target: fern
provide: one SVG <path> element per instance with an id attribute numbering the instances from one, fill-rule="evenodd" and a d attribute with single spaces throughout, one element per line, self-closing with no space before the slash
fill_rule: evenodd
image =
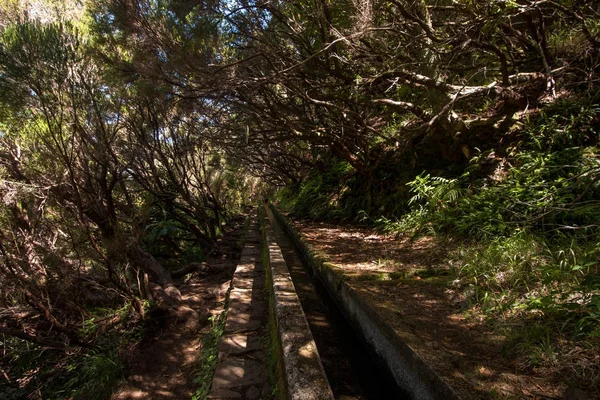
<path id="1" fill-rule="evenodd" d="M 412 181 L 406 184 L 411 188 L 411 193 L 415 193 L 408 203 L 410 205 L 420 204 L 431 212 L 447 208 L 450 204 L 456 202 L 463 197 L 466 192 L 464 189 L 460 188 L 458 179 L 449 179 L 437 176 L 432 177 L 430 174 L 425 175 L 421 174 Z"/>

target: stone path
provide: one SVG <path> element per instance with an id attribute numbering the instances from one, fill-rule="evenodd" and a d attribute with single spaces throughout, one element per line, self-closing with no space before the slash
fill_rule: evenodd
<path id="1" fill-rule="evenodd" d="M 268 318 L 266 294 L 264 290 L 265 282 L 264 269 L 260 262 L 260 235 L 257 222 L 253 222 L 248 233 L 245 247 L 243 251 L 231 285 L 228 311 L 224 333 L 219 343 L 219 359 L 213 379 L 211 392 L 207 398 L 212 399 L 268 399 L 272 397 L 272 391 L 269 385 L 266 370 L 266 344 Z"/>

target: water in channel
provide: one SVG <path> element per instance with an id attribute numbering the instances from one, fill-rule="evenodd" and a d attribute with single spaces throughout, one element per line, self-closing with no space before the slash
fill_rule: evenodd
<path id="1" fill-rule="evenodd" d="M 379 367 L 353 329 L 347 321 L 322 284 L 318 279 L 313 279 L 312 275 L 302 261 L 292 240 L 283 230 L 272 214 L 271 210 L 267 210 L 268 217 L 276 240 L 281 249 L 312 333 L 333 393 L 336 400 L 351 400 L 355 399 L 366 400 L 411 399 L 398 388 L 388 378 L 388 374 Z"/>

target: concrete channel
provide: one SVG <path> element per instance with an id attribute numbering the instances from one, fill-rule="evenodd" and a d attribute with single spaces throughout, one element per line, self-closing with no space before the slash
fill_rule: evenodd
<path id="1" fill-rule="evenodd" d="M 382 317 L 343 280 L 340 274 L 313 255 L 282 215 L 267 206 L 267 213 L 275 229 L 282 229 L 290 240 L 294 242 L 298 256 L 308 268 L 315 281 L 317 288 L 322 285 L 327 293 L 323 295 L 335 304 L 359 339 L 361 348 L 366 349 L 377 365 L 370 369 L 376 368 L 375 375 L 387 377 L 387 382 L 392 381 L 391 388 L 387 393 L 370 394 L 366 393 L 342 398 L 397 399 L 433 400 L 451 400 L 459 399 L 450 386 L 404 342 L 395 333 Z"/>
<path id="2" fill-rule="evenodd" d="M 332 391 L 322 364 L 321 359 L 288 269 L 287 265 L 280 248 L 274 237 L 274 233 L 270 224 L 265 221 L 265 234 L 263 238 L 268 249 L 273 300 L 272 305 L 276 324 L 285 380 L 286 397 L 291 400 L 303 400 L 334 399 Z"/>
<path id="3" fill-rule="evenodd" d="M 321 282 L 313 278 L 309 269 L 303 264 L 292 240 L 285 232 L 271 210 L 267 206 L 266 210 L 267 216 L 266 237 L 270 255 L 278 329 L 283 351 L 283 360 L 289 396 L 290 399 L 324 399 L 331 398 L 348 400 L 387 399 L 410 399 L 411 397 L 398 387 L 392 375 L 375 360 L 357 333 L 348 322 Z M 306 363 L 300 375 L 297 365 Z M 293 306 L 288 305 L 293 296 Z"/>

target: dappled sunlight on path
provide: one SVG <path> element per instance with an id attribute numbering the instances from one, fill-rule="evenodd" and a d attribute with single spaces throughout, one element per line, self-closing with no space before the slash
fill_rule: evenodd
<path id="1" fill-rule="evenodd" d="M 267 328 L 268 318 L 266 295 L 264 290 L 265 284 L 265 277 L 264 268 L 260 259 L 260 235 L 255 222 L 248 233 L 246 244 L 242 253 L 240 261 L 234 273 L 231 289 L 224 333 L 219 342 L 219 359 L 213 379 L 211 391 L 208 398 L 213 399 L 269 399 L 272 395 L 272 391 L 267 378 L 265 339 L 268 334 Z"/>
<path id="2" fill-rule="evenodd" d="M 190 330 L 185 323 L 179 323 L 175 321 L 164 321 L 163 326 L 159 327 L 151 339 L 152 342 L 129 360 L 131 373 L 126 382 L 113 397 L 113 400 L 146 399 L 178 399 L 191 398 L 193 391 L 192 379 L 195 372 L 198 353 L 201 348 L 201 337 L 196 329 Z M 182 296 L 184 303 L 197 312 L 205 312 L 206 307 L 210 304 L 212 314 L 220 311 L 229 283 L 223 275 L 220 279 L 214 277 L 207 282 L 195 284 L 182 290 Z M 215 288 L 217 292 L 215 297 Z"/>
<path id="3" fill-rule="evenodd" d="M 391 236 L 377 233 L 368 228 L 346 225 L 342 226 L 320 222 L 302 223 L 300 227 L 307 228 L 302 230 L 303 236 L 312 243 L 317 243 L 320 250 L 328 254 L 328 262 L 347 271 L 355 270 L 360 271 L 395 272 L 412 268 L 423 268 L 424 261 L 427 267 L 439 267 L 441 257 L 446 253 L 448 244 L 442 244 L 429 237 L 423 237 L 412 240 L 408 238 L 395 239 Z"/>
<path id="4" fill-rule="evenodd" d="M 157 400 L 190 399 L 197 385 L 193 381 L 195 375 L 198 371 L 198 358 L 202 345 L 202 337 L 210 327 L 208 317 L 219 314 L 223 311 L 227 292 L 230 286 L 232 273 L 238 263 L 239 251 L 230 246 L 223 246 L 224 252 L 206 260 L 209 265 L 218 266 L 219 273 L 203 277 L 193 275 L 186 283 L 181 285 L 182 303 L 191 314 L 195 311 L 196 315 L 182 315 L 178 319 L 156 312 L 150 316 L 146 328 L 147 335 L 142 342 L 130 350 L 130 355 L 127 361 L 129 373 L 126 379 L 113 394 L 111 400 Z M 229 232 L 228 242 L 236 243 L 241 233 L 239 227 Z"/>

